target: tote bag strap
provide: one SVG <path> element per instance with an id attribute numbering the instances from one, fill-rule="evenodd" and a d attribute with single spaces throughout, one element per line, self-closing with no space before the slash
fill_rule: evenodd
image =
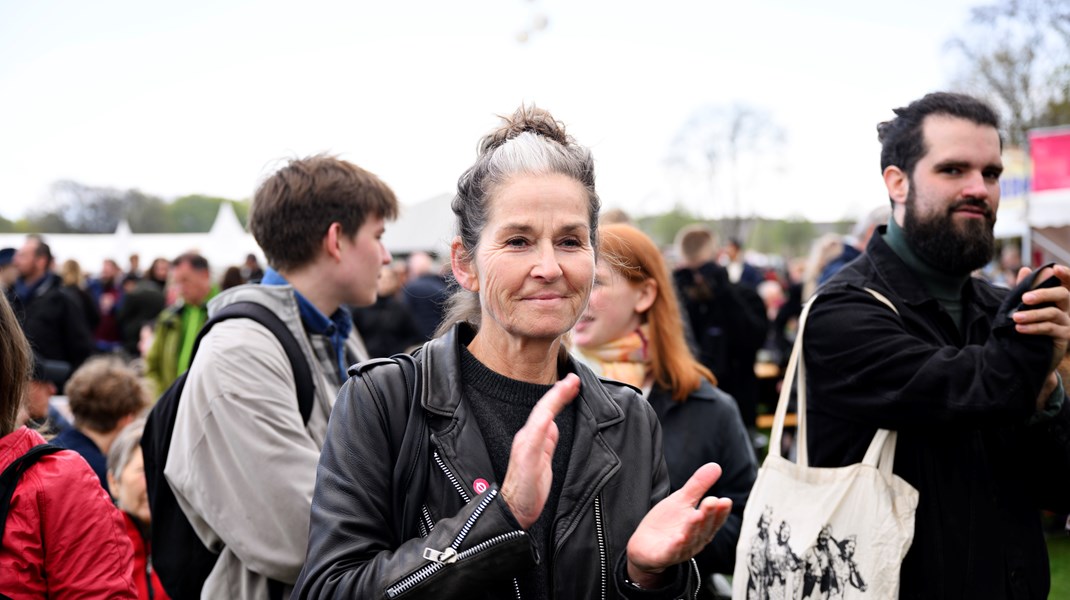
<path id="1" fill-rule="evenodd" d="M 802 355 L 805 327 L 810 310 L 817 298 L 816 293 L 805 305 L 800 316 L 798 329 L 774 417 L 773 429 L 771 433 L 769 451 L 770 455 L 781 456 L 781 442 L 784 424 L 793 386 L 797 376 L 798 382 L 796 398 L 797 422 L 797 464 L 809 467 L 807 437 L 807 413 L 806 409 L 807 387 L 805 361 Z M 864 460 L 868 464 L 880 466 L 882 473 L 891 474 L 897 437 L 894 432 L 879 430 L 871 443 Z M 873 289 L 865 288 L 873 297 L 899 314 L 893 303 L 886 297 Z"/>

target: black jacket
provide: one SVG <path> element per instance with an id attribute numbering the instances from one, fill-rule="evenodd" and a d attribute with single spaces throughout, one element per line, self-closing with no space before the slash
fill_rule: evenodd
<path id="1" fill-rule="evenodd" d="M 35 289 L 31 297 L 24 304 L 13 289 L 8 290 L 8 298 L 33 349 L 44 358 L 68 363 L 72 371 L 78 368 L 93 351 L 93 339 L 83 308 L 72 295 L 63 290 L 62 280 L 55 273 L 48 273 L 45 280 Z"/>
<path id="2" fill-rule="evenodd" d="M 764 303 L 753 288 L 730 283 L 725 267 L 709 262 L 695 269 L 684 268 L 673 271 L 674 282 L 686 311 L 698 349 L 697 359 L 717 376 L 719 387 L 732 396 L 737 402 L 746 427 L 755 427 L 759 389 L 754 367 L 757 352 L 766 341 L 769 325 Z"/>
<path id="3" fill-rule="evenodd" d="M 365 307 L 355 307 L 350 309 L 354 324 L 360 333 L 371 358 L 387 357 L 403 352 L 427 340 L 419 333 L 409 307 L 401 302 L 396 295 L 390 296 L 379 295 L 373 305 Z"/>
<path id="4" fill-rule="evenodd" d="M 821 289 L 806 326 L 805 360 L 809 375 L 809 454 L 813 466 L 832 467 L 859 462 L 877 427 L 899 430 L 894 471 L 920 491 L 913 544 L 902 565 L 900 598 L 1047 598 L 1049 584 L 1048 561 L 1038 509 L 1070 510 L 1070 402 L 1051 420 L 1028 426 L 1051 361 L 1051 338 L 1017 334 L 1009 317 L 1020 302 L 1021 291 L 1008 293 L 974 278 L 963 288 L 964 335 L 906 264 L 891 250 L 880 235 L 874 235 L 864 255 L 848 265 Z M 862 288 L 869 287 L 887 296 L 900 312 L 899 317 Z"/>
<path id="5" fill-rule="evenodd" d="M 669 493 L 669 479 L 661 451 L 661 434 L 655 414 L 632 387 L 597 379 L 584 365 L 570 364 L 581 380 L 573 449 L 554 524 L 555 551 L 552 556 L 535 556 L 526 532 L 519 527 L 500 498 L 484 441 L 461 393 L 459 347 L 472 333 L 460 325 L 446 335 L 427 343 L 417 357 L 423 391 L 420 409 L 429 434 L 409 438 L 429 445 L 421 455 L 402 447 L 407 424 L 421 418 L 410 418 L 410 399 L 399 396 L 401 369 L 393 360 L 374 360 L 357 366 L 339 394 L 320 461 L 312 507 L 308 557 L 294 592 L 293 598 L 522 598 L 512 576 L 540 561 L 552 561 L 554 598 L 692 598 L 698 581 L 693 561 L 669 569 L 670 585 L 664 594 L 625 589 L 623 578 L 626 543 L 648 509 Z M 396 462 L 403 472 L 411 468 L 401 456 L 423 456 L 415 465 L 424 483 L 396 490 Z M 477 495 L 473 484 L 483 478 L 490 487 Z"/>
<path id="6" fill-rule="evenodd" d="M 655 385 L 647 398 L 657 415 L 662 428 L 664 453 L 669 473 L 672 491 L 678 490 L 700 466 L 709 462 L 717 462 L 722 468 L 722 475 L 706 495 L 730 498 L 733 502 L 732 513 L 712 541 L 696 558 L 701 574 L 718 573 L 732 574 L 734 568 L 736 549 L 744 510 L 756 477 L 757 469 L 755 454 L 735 401 L 731 396 L 703 379 L 702 386 L 681 403 L 673 401 L 670 390 Z"/>

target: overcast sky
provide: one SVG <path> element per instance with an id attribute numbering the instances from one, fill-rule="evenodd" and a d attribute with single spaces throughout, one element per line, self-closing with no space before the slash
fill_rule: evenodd
<path id="1" fill-rule="evenodd" d="M 248 2 L 224 0 L 176 3 L 0 0 L 0 215 L 13 220 L 50 201 L 49 185 L 60 178 L 92 185 L 137 189 L 169 199 L 194 192 L 243 199 L 282 159 L 328 151 L 379 174 L 407 205 L 452 191 L 459 174 L 474 160 L 477 139 L 523 101 L 547 108 L 595 153 L 599 191 L 605 205 L 644 214 L 666 210 L 678 201 L 708 217 L 732 210 L 727 190 L 699 184 L 705 179 L 665 167 L 672 143 L 695 112 L 740 104 L 762 109 L 784 134 L 780 149 L 735 169 L 741 213 L 776 217 L 803 216 L 817 221 L 856 217 L 887 200 L 879 174 L 875 123 L 890 117 L 892 108 L 947 85 L 956 75 L 956 60 L 945 41 L 962 30 L 978 0 L 899 0 L 894 3 L 827 0 L 682 1 L 487 0 L 384 2 Z M 519 36 L 543 16 L 547 25 L 521 42 Z"/>

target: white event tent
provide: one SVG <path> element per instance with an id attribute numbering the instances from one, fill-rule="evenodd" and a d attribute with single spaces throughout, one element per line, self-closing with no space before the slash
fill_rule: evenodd
<path id="1" fill-rule="evenodd" d="M 210 231 L 206 233 L 163 233 L 155 234 L 133 233 L 124 219 L 112 234 L 74 234 L 42 233 L 43 237 L 50 247 L 58 265 L 68 259 L 77 259 L 84 272 L 97 274 L 104 259 L 113 259 L 125 270 L 130 254 L 139 254 L 141 269 L 147 269 L 155 258 L 173 259 L 184 252 L 195 251 L 206 257 L 214 273 L 219 276 L 229 266 L 242 264 L 249 253 L 255 254 L 262 265 L 266 264 L 263 253 L 251 234 L 243 228 L 230 203 L 223 202 Z M 443 195 L 412 205 L 402 205 L 400 219 L 388 225 L 382 241 L 394 256 L 403 256 L 416 251 L 433 252 L 440 257 L 448 256 L 449 242 L 452 237 L 453 217 L 450 207 L 450 196 Z M 26 233 L 0 233 L 0 248 L 22 246 Z"/>

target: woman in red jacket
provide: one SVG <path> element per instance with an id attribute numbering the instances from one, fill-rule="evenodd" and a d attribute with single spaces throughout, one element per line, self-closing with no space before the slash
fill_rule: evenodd
<path id="1" fill-rule="evenodd" d="M 137 598 L 132 573 L 132 552 L 130 542 L 124 532 L 121 514 L 116 510 L 87 463 L 76 452 L 62 451 L 44 456 L 24 473 L 14 489 L 0 542 L 0 593 L 16 600 L 32 598 Z M 29 345 L 6 299 L 0 295 L 0 472 L 33 447 L 46 442 L 36 431 L 18 425 L 31 363 Z"/>
<path id="2" fill-rule="evenodd" d="M 110 446 L 107 458 L 107 476 L 110 490 L 123 514 L 127 534 L 132 544 L 134 553 L 133 574 L 140 600 L 167 600 L 168 596 L 152 567 L 150 538 L 151 514 L 148 500 L 143 458 L 140 443 L 145 423 L 144 419 L 138 419 L 122 429 Z"/>

